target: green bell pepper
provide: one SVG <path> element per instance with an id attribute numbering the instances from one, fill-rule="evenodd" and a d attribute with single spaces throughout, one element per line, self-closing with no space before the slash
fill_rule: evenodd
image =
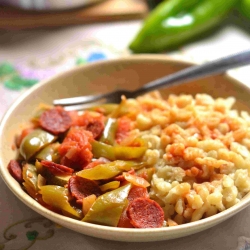
<path id="1" fill-rule="evenodd" d="M 151 12 L 137 35 L 130 45 L 129 48 L 136 53 L 160 52 L 166 50 L 174 49 L 186 42 L 200 35 L 209 29 L 217 25 L 227 14 L 234 6 L 238 0 L 226 0 L 228 1 L 216 0 L 168 0 L 161 3 Z"/>
<path id="2" fill-rule="evenodd" d="M 127 199 L 129 192 L 131 188 L 131 184 L 126 185 L 119 188 L 106 193 L 98 197 L 88 212 L 85 216 L 82 221 L 97 224 L 116 227 L 119 221 L 121 215 L 124 208 L 127 204 Z"/>

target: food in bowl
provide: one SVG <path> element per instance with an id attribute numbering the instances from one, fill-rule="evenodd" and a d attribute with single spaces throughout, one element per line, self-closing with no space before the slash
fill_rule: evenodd
<path id="1" fill-rule="evenodd" d="M 214 99 L 207 94 L 169 96 L 165 101 L 158 91 L 133 99 L 127 99 L 123 96 L 120 105 L 107 104 L 80 112 L 67 112 L 63 108 L 42 106 L 32 120 L 32 125 L 24 129 L 15 142 L 19 152 L 17 159 L 10 161 L 8 167 L 11 174 L 22 186 L 27 193 L 45 207 L 55 212 L 90 223 L 118 227 L 141 228 L 169 227 L 200 220 L 214 215 L 231 207 L 240 201 L 250 190 L 249 166 L 250 131 L 249 127 L 250 117 L 247 112 L 238 112 L 232 108 L 235 100 L 231 97 Z"/>

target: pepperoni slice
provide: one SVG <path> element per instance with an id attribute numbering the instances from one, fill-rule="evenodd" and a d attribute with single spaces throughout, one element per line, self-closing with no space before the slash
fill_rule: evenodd
<path id="1" fill-rule="evenodd" d="M 91 151 L 92 149 L 91 143 L 90 143 L 93 139 L 92 133 L 91 133 L 83 128 L 79 127 L 72 127 L 69 131 L 63 142 L 58 149 L 58 151 L 62 158 L 60 163 L 68 167 L 76 169 L 81 169 L 89 163 L 91 162 L 93 155 Z"/>
<path id="2" fill-rule="evenodd" d="M 76 198 L 78 203 L 81 203 L 83 199 L 84 198 L 92 194 L 95 194 L 97 197 L 101 195 L 102 193 L 97 183 L 94 181 L 77 176 L 72 176 L 69 181 L 69 185 L 68 186 L 69 190 L 72 195 L 72 196 Z"/>
<path id="3" fill-rule="evenodd" d="M 159 228 L 163 226 L 164 220 L 164 214 L 163 210 L 160 206 L 159 204 L 152 200 L 147 198 L 137 198 L 129 204 L 127 211 L 127 215 L 130 220 L 130 223 L 136 228 Z"/>
<path id="4" fill-rule="evenodd" d="M 70 116 L 64 109 L 60 107 L 56 107 L 56 108 L 51 109 L 44 112 L 42 114 L 40 117 L 39 122 L 40 126 L 47 131 L 50 132 L 55 135 L 66 132 L 70 127 L 72 123 L 71 117 Z"/>
<path id="5" fill-rule="evenodd" d="M 73 173 L 75 171 L 71 168 L 69 168 L 63 165 L 54 163 L 54 162 L 42 160 L 41 163 L 44 167 L 48 168 L 48 169 L 52 174 L 57 175 L 63 176 L 64 175 L 69 175 Z"/>
<path id="6" fill-rule="evenodd" d="M 20 163 L 15 160 L 11 160 L 8 165 L 8 169 L 9 171 L 12 176 L 17 182 L 22 183 L 23 179 L 22 174 L 22 169 Z"/>

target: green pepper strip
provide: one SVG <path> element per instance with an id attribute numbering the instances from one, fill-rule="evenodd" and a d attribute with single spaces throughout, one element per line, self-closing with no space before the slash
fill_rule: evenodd
<path id="1" fill-rule="evenodd" d="M 170 0 L 168 1 L 164 1 L 157 6 L 149 15 L 138 34 L 129 46 L 131 50 L 137 53 L 159 52 L 165 50 L 175 49 L 186 41 L 190 40 L 211 28 L 215 26 L 221 21 L 237 2 L 237 0 L 229 0 L 225 1 L 215 0 Z"/>
<path id="2" fill-rule="evenodd" d="M 119 221 L 122 212 L 124 208 L 127 203 L 127 198 L 131 187 L 131 183 L 126 185 L 112 191 L 106 193 L 98 197 L 82 221 L 87 222 L 104 225 L 116 227 Z"/>
<path id="3" fill-rule="evenodd" d="M 107 122 L 102 135 L 99 141 L 110 145 L 113 145 L 115 141 L 116 132 L 117 130 L 118 124 L 117 120 L 112 118 L 108 118 Z"/>
<path id="4" fill-rule="evenodd" d="M 52 161 L 56 163 L 59 163 L 60 158 L 60 154 L 58 153 L 58 149 L 60 145 L 60 143 L 52 143 L 54 144 L 50 144 L 44 148 L 40 151 L 39 150 L 38 154 L 34 157 L 39 160 L 43 160 Z"/>
<path id="5" fill-rule="evenodd" d="M 57 137 L 47 132 L 40 129 L 36 129 L 27 135 L 22 141 L 22 142 L 20 146 L 20 154 L 26 159 L 24 160 L 29 160 L 33 155 L 42 149 L 42 148 L 51 143 L 57 139 Z"/>
<path id="6" fill-rule="evenodd" d="M 42 186 L 40 192 L 42 194 L 42 198 L 44 202 L 53 207 L 57 209 L 59 209 L 65 212 L 64 214 L 70 215 L 73 217 L 80 219 L 82 218 L 82 214 L 77 210 L 72 207 L 69 203 L 68 198 L 68 189 L 63 187 L 52 185 L 45 185 L 47 186 Z"/>
<path id="7" fill-rule="evenodd" d="M 88 169 L 85 169 L 76 173 L 76 175 L 81 177 L 84 178 L 92 180 L 103 180 L 112 178 L 120 174 L 124 171 L 128 171 L 132 169 L 138 169 L 142 168 L 145 164 L 141 162 L 127 161 L 122 161 L 119 160 L 115 161 L 104 164 L 97 165 L 96 167 Z"/>
<path id="8" fill-rule="evenodd" d="M 113 181 L 109 182 L 100 186 L 101 191 L 104 192 L 108 191 L 109 190 L 113 190 L 119 188 L 120 184 L 120 182 L 118 181 Z"/>
<path id="9" fill-rule="evenodd" d="M 38 190 L 38 179 L 37 170 L 35 166 L 31 164 L 25 164 L 22 169 L 22 173 L 24 181 L 24 183 L 23 184 L 29 194 L 30 194 L 34 199 L 36 195 Z"/>
<path id="10" fill-rule="evenodd" d="M 110 160 L 118 160 L 116 159 L 124 160 L 128 160 L 137 159 L 141 158 L 144 154 L 147 148 L 145 147 L 139 147 L 115 146 L 111 146 L 101 142 L 95 141 L 93 141 L 92 144 L 92 150 L 94 157 L 98 158 L 103 157 L 104 157 Z"/>

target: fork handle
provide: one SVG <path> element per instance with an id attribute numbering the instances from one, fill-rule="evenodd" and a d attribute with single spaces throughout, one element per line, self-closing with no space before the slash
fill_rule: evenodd
<path id="1" fill-rule="evenodd" d="M 150 91 L 168 86 L 173 86 L 182 83 L 187 82 L 204 77 L 218 74 L 223 73 L 228 70 L 234 68 L 246 65 L 250 63 L 250 49 L 249 51 L 245 51 L 237 54 L 226 57 L 197 66 L 192 66 L 178 72 L 158 79 L 150 82 L 139 89 L 134 91 L 133 94 L 140 95 Z"/>

